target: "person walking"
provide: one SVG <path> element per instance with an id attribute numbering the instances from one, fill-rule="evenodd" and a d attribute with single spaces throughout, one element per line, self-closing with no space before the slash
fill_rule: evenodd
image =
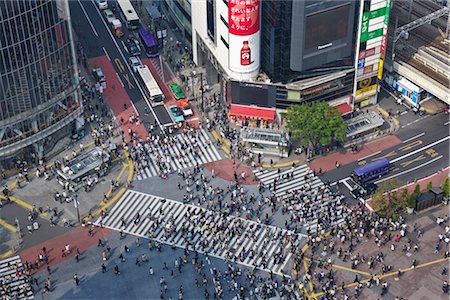
<path id="1" fill-rule="evenodd" d="M 73 277 L 75 284 L 78 286 L 80 282 L 79 283 L 79 279 L 76 273 L 75 274 Z"/>
<path id="2" fill-rule="evenodd" d="M 114 270 L 115 275 L 120 275 L 120 271 L 118 265 L 115 265 Z"/>
<path id="3" fill-rule="evenodd" d="M 101 266 L 102 270 L 102 273 L 106 273 L 107 272 L 106 267 L 106 266 L 103 262 Z"/>

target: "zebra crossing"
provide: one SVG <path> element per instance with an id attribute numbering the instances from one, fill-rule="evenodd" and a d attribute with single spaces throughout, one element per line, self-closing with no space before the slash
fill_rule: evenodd
<path id="1" fill-rule="evenodd" d="M 343 196 L 330 196 L 331 192 L 327 189 L 323 183 L 306 164 L 287 169 L 278 171 L 277 169 L 267 170 L 261 169 L 254 171 L 255 174 L 264 185 L 269 187 L 276 196 L 284 199 L 288 197 L 289 193 L 295 191 L 299 191 L 303 187 L 307 187 L 307 190 L 311 191 L 311 197 L 304 196 L 297 204 L 294 200 L 289 207 L 290 211 L 297 214 L 303 213 L 308 216 L 302 224 L 304 230 L 312 234 L 316 233 L 322 230 L 324 225 L 329 226 L 335 226 L 344 222 L 346 214 L 346 210 L 343 204 Z M 312 208 L 305 209 L 305 205 Z"/>
<path id="2" fill-rule="evenodd" d="M 27 280 L 25 275 L 22 273 L 23 267 L 21 260 L 19 256 L 14 256 L 0 261 L 0 293 L 1 299 L 33 299 L 34 297 L 32 289 L 30 284 Z"/>
<path id="3" fill-rule="evenodd" d="M 153 147 L 149 144 L 144 144 L 145 152 L 153 152 L 148 155 L 148 157 L 140 160 L 141 167 L 136 166 L 137 179 L 140 180 L 160 175 L 160 173 L 157 161 L 159 155 L 165 164 L 169 166 L 172 171 L 182 169 L 193 167 L 196 163 L 203 164 L 222 159 L 217 149 L 214 144 L 210 139 L 207 133 L 204 129 L 199 129 L 196 140 L 183 134 L 178 134 L 174 136 L 175 142 L 172 146 L 164 150 L 161 146 Z M 195 147 L 199 151 L 196 153 L 190 152 L 186 150 L 186 147 Z"/>
<path id="4" fill-rule="evenodd" d="M 271 190 L 275 192 L 275 196 L 280 196 L 284 198 L 291 191 L 299 190 L 299 189 L 307 184 L 310 188 L 314 189 L 318 189 L 324 185 L 322 181 L 318 177 L 314 175 L 310 168 L 305 164 L 301 164 L 303 165 L 298 165 L 293 168 L 282 170 L 279 174 L 277 169 L 260 169 L 253 172 L 265 186 L 271 185 Z M 275 179 L 276 181 L 275 190 L 273 190 L 273 185 Z M 290 176 L 293 172 L 294 174 L 293 178 Z"/>
<path id="5" fill-rule="evenodd" d="M 291 253 L 299 246 L 302 235 L 277 227 L 260 224 L 253 221 L 233 216 L 225 216 L 221 213 L 195 206 L 134 191 L 128 190 L 105 217 L 97 219 L 95 224 L 117 230 L 122 230 L 126 233 L 146 238 L 151 238 L 156 241 L 182 248 L 188 248 L 220 259 L 233 260 L 237 263 L 267 271 L 271 271 L 276 274 L 281 274 L 291 257 Z"/>
<path id="6" fill-rule="evenodd" d="M 159 59 L 157 58 L 152 58 L 154 59 L 150 59 L 150 61 L 157 73 L 158 73 L 159 77 L 159 78 L 163 79 L 163 72 L 161 68 L 161 64 Z"/>

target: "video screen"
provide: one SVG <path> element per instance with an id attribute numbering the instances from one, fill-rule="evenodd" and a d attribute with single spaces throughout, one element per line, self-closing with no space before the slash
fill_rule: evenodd
<path id="1" fill-rule="evenodd" d="M 305 49 L 320 49 L 320 47 L 344 38 L 347 36 L 349 15 L 351 6 L 349 5 L 344 5 L 344 6 L 315 14 L 306 17 L 305 42 Z"/>

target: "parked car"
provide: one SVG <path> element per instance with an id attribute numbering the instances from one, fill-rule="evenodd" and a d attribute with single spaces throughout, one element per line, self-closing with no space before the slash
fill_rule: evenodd
<path id="1" fill-rule="evenodd" d="M 182 112 L 185 117 L 188 117 L 193 115 L 193 112 L 191 108 L 190 107 L 189 102 L 185 99 L 181 99 L 177 101 L 177 103 L 179 108 Z"/>
<path id="2" fill-rule="evenodd" d="M 142 66 L 142 64 L 139 58 L 133 56 L 129 58 L 130 62 L 130 64 L 134 72 L 137 72 L 138 68 Z"/>
<path id="3" fill-rule="evenodd" d="M 108 23 L 112 23 L 116 18 L 116 17 L 113 12 L 109 9 L 105 9 L 103 12 L 103 13 L 106 18 L 108 22 Z"/>
<path id="4" fill-rule="evenodd" d="M 176 123 L 183 122 L 184 122 L 184 119 L 183 114 L 180 110 L 176 105 L 173 105 L 168 108 L 172 118 Z"/>
<path id="5" fill-rule="evenodd" d="M 94 78 L 97 82 L 101 83 L 105 81 L 105 77 L 103 71 L 102 72 L 101 68 L 96 68 L 94 69 L 93 69 L 92 73 Z"/>
<path id="6" fill-rule="evenodd" d="M 126 42 L 126 49 L 128 52 L 129 53 L 134 56 L 139 56 L 141 53 L 139 42 L 133 37 L 129 37 Z"/>
<path id="7" fill-rule="evenodd" d="M 107 0 L 96 0 L 97 6 L 98 4 L 99 9 L 104 10 L 102 9 L 106 9 L 108 8 L 108 4 Z"/>
<path id="8" fill-rule="evenodd" d="M 184 93 L 179 85 L 175 83 L 172 83 L 168 85 L 169 88 L 173 94 L 176 100 L 182 99 L 187 97 L 186 96 L 185 93 Z"/>

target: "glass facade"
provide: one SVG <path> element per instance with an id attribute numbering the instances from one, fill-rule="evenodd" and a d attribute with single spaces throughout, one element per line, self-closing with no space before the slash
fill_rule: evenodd
<path id="1" fill-rule="evenodd" d="M 0 160 L 0 165 L 6 159 L 15 155 L 22 150 L 32 145 L 39 156 L 54 146 L 56 138 L 53 136 L 59 132 L 72 129 L 74 120 L 82 114 L 82 108 L 78 95 L 77 69 L 73 42 L 71 36 L 70 18 L 67 0 L 52 1 L 48 0 L 18 0 L 14 1 L 0 0 Z"/>

